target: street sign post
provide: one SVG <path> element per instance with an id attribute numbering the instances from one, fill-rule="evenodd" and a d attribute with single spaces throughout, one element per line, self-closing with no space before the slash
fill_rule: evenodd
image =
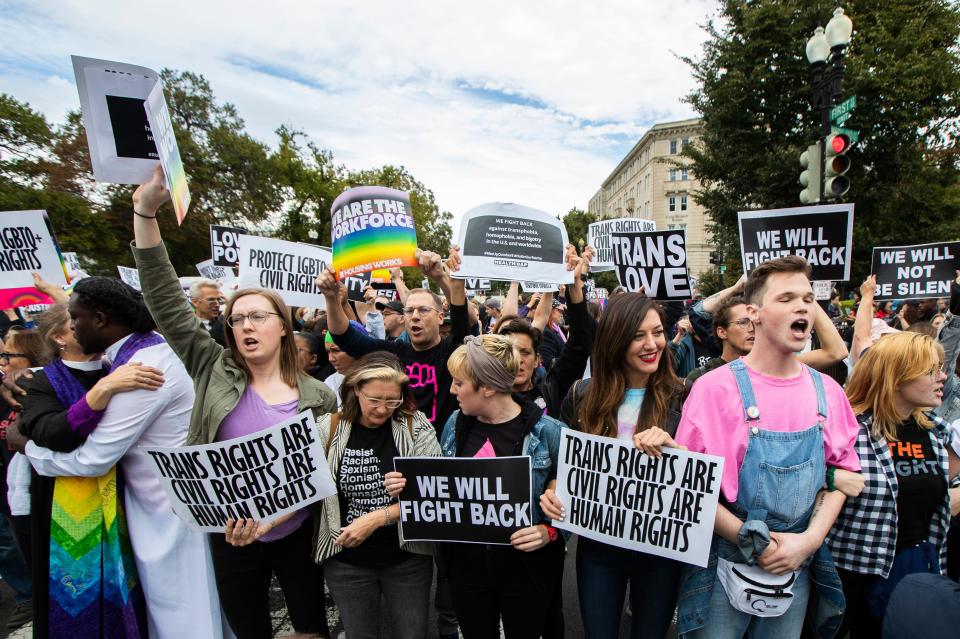
<path id="1" fill-rule="evenodd" d="M 852 96 L 840 104 L 833 107 L 830 112 L 830 118 L 833 123 L 840 125 L 847 121 L 850 117 L 850 113 L 856 106 L 856 96 Z"/>

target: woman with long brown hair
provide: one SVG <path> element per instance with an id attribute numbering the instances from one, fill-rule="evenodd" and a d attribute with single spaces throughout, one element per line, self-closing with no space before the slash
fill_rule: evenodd
<path id="1" fill-rule="evenodd" d="M 570 426 L 586 433 L 629 441 L 646 453 L 659 457 L 661 446 L 679 447 L 672 438 L 680 419 L 683 385 L 673 370 L 672 357 L 668 349 L 664 316 L 656 302 L 637 293 L 626 293 L 610 299 L 598 325 L 591 360 L 594 377 L 573 387 L 565 400 L 561 416 Z M 581 537 L 577 549 L 577 579 L 581 611 L 586 637 L 607 639 L 618 637 L 626 589 L 629 582 L 632 614 L 631 637 L 663 637 L 669 628 L 676 602 L 681 563 L 673 560 L 619 548 Z M 540 499 L 544 512 L 553 519 L 564 519 L 563 505 L 551 489 Z"/>

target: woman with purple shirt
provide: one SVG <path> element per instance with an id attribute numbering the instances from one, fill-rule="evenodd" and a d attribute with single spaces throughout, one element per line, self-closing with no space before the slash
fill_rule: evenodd
<path id="1" fill-rule="evenodd" d="M 188 446 L 227 440 L 260 431 L 304 410 L 311 410 L 317 418 L 336 409 L 334 394 L 322 383 L 299 370 L 294 332 L 289 309 L 273 290 L 250 288 L 235 291 L 225 310 L 225 348 L 213 340 L 186 304 L 176 275 L 163 244 L 156 219 L 157 211 L 170 197 L 159 168 L 149 182 L 139 187 L 134 196 L 135 255 L 145 300 L 165 337 L 193 379 L 196 395 L 187 442 Z M 313 526 L 308 508 L 266 524 L 251 520 L 227 521 L 225 535 L 214 534 L 209 537 L 220 602 L 237 639 L 272 637 L 268 595 L 271 578 L 275 575 L 280 583 L 297 637 L 328 636 L 320 568 L 311 560 Z"/>

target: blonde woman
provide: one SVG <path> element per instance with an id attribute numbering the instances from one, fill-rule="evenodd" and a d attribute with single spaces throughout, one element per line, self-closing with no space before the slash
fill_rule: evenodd
<path id="1" fill-rule="evenodd" d="M 342 412 L 320 418 L 318 428 L 328 448 L 328 461 L 339 493 L 324 500 L 320 517 L 315 560 L 323 563 L 325 580 L 338 607 L 348 639 L 376 639 L 380 633 L 381 595 L 391 618 L 394 635 L 402 639 L 422 639 L 426 637 L 429 613 L 429 595 L 433 572 L 432 544 L 405 543 L 399 534 L 399 504 L 384 489 L 384 475 L 393 468 L 393 459 L 398 456 L 440 456 L 440 449 L 434 429 L 424 415 L 417 411 L 409 380 L 395 355 L 376 351 L 357 360 L 348 371 L 340 388 Z"/>
<path id="2" fill-rule="evenodd" d="M 908 331 L 882 337 L 858 361 L 846 391 L 860 426 L 856 445 L 866 485 L 859 497 L 847 500 L 827 539 L 842 581 L 847 608 L 839 636 L 849 630 L 852 637 L 881 637 L 882 621 L 890 594 L 902 577 L 912 573 L 946 573 L 946 540 L 951 514 L 960 511 L 960 489 L 948 489 L 949 480 L 960 473 L 960 460 L 948 446 L 949 435 L 943 422 L 926 411 L 941 405 L 945 377 L 944 349 L 929 336 Z"/>

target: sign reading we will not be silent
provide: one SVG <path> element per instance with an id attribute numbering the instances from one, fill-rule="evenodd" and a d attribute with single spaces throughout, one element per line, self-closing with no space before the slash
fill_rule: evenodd
<path id="1" fill-rule="evenodd" d="M 250 518 L 260 521 L 269 522 L 336 493 L 336 488 L 327 463 L 323 444 L 318 441 L 316 426 L 312 413 L 308 410 L 267 429 L 242 437 L 208 445 L 173 448 L 147 447 L 141 448 L 154 464 L 153 468 L 165 490 L 177 515 L 191 527 L 203 532 L 222 533 L 228 519 Z"/>
<path id="2" fill-rule="evenodd" d="M 364 186 L 349 189 L 336 198 L 332 206 L 332 259 L 334 274 L 339 279 L 371 270 L 417 265 L 416 253 L 417 243 L 415 226 L 409 193 L 384 187 Z"/>
<path id="3" fill-rule="evenodd" d="M 951 283 L 956 279 L 956 272 L 960 267 L 960 241 L 893 247 L 877 247 L 873 248 L 871 272 L 876 275 L 877 286 L 875 299 L 880 300 L 905 299 L 918 299 L 950 296 Z"/>

